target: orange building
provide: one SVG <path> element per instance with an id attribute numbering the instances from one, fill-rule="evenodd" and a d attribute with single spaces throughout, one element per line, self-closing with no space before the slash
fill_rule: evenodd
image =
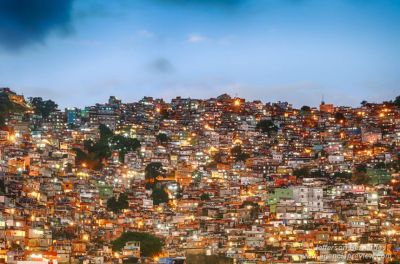
<path id="1" fill-rule="evenodd" d="M 329 113 L 333 113 L 334 111 L 334 105 L 332 104 L 325 104 L 325 103 L 323 100 L 320 105 L 320 111 L 322 112 Z"/>

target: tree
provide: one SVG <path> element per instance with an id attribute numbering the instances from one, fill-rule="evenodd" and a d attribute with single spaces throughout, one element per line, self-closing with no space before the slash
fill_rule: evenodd
<path id="1" fill-rule="evenodd" d="M 152 193 L 153 203 L 154 205 L 158 205 L 162 203 L 166 203 L 169 201 L 169 197 L 167 193 L 163 187 L 154 187 Z"/>
<path id="2" fill-rule="evenodd" d="M 160 113 L 161 119 L 169 119 L 171 115 L 171 113 L 167 110 L 169 109 L 163 109 L 165 108 L 161 109 Z"/>
<path id="3" fill-rule="evenodd" d="M 304 177 L 309 177 L 310 175 L 310 169 L 307 167 L 301 167 L 303 168 L 295 169 L 293 172 L 293 174 L 297 177 L 303 178 Z"/>
<path id="4" fill-rule="evenodd" d="M 300 110 L 303 112 L 310 112 L 311 110 L 311 108 L 309 106 L 305 105 L 303 106 L 302 106 Z"/>
<path id="5" fill-rule="evenodd" d="M 375 169 L 386 169 L 386 164 L 383 162 L 378 162 L 375 166 L 374 165 Z"/>
<path id="6" fill-rule="evenodd" d="M 40 115 L 44 118 L 50 117 L 49 116 L 50 114 L 56 111 L 58 106 L 54 101 L 50 100 L 43 101 L 42 97 L 30 97 L 29 100 L 30 105 L 34 108 L 35 114 Z"/>
<path id="7" fill-rule="evenodd" d="M 147 165 L 145 169 L 145 179 L 150 182 L 155 182 L 156 178 L 159 176 L 164 176 L 165 172 L 165 171 L 163 168 L 161 163 L 159 162 L 152 162 L 148 164 Z"/>
<path id="8" fill-rule="evenodd" d="M 318 170 L 314 170 L 310 171 L 310 176 L 314 178 L 319 178 L 324 176 L 324 174 L 319 168 Z"/>
<path id="9" fill-rule="evenodd" d="M 156 138 L 159 143 L 162 144 L 166 144 L 169 140 L 168 136 L 164 133 L 159 133 Z"/>
<path id="10" fill-rule="evenodd" d="M 123 162 L 125 154 L 129 152 L 134 151 L 138 148 L 140 147 L 140 142 L 136 139 L 132 138 L 128 138 L 121 135 L 116 135 L 112 137 L 110 141 L 111 145 L 111 149 L 114 150 L 118 151 L 119 155 L 119 159 L 122 163 Z"/>
<path id="11" fill-rule="evenodd" d="M 6 118 L 12 113 L 20 113 L 25 111 L 27 109 L 21 105 L 17 104 L 10 100 L 10 99 L 7 93 L 1 91 L 0 96 L 0 128 L 4 127 L 5 125 Z"/>
<path id="12" fill-rule="evenodd" d="M 4 127 L 5 126 L 6 120 L 4 114 L 0 113 L 0 128 Z"/>
<path id="13" fill-rule="evenodd" d="M 400 107 L 400 96 L 397 96 L 394 101 L 393 103 L 398 107 Z"/>
<path id="14" fill-rule="evenodd" d="M 209 194 L 207 193 L 202 193 L 200 197 L 201 200 L 203 201 L 207 201 L 211 199 Z"/>
<path id="15" fill-rule="evenodd" d="M 90 151 L 86 152 L 79 148 L 73 148 L 73 152 L 74 150 L 76 154 L 76 156 L 75 160 L 77 164 L 81 164 L 81 165 L 85 164 L 87 168 L 97 170 L 102 168 L 102 159 L 103 157 L 98 153 L 94 151 Z"/>
<path id="16" fill-rule="evenodd" d="M 146 257 L 151 257 L 159 254 L 162 250 L 163 245 L 163 241 L 159 238 L 149 233 L 139 232 L 124 232 L 120 237 L 115 240 L 111 242 L 113 251 L 120 251 L 124 247 L 126 243 L 132 241 L 136 241 L 140 242 L 140 246 L 141 256 Z"/>
<path id="17" fill-rule="evenodd" d="M 0 180 L 0 194 L 3 195 L 5 194 L 5 187 L 4 180 Z"/>
<path id="18" fill-rule="evenodd" d="M 249 154 L 245 153 L 242 151 L 242 147 L 239 145 L 235 146 L 231 149 L 231 154 L 234 158 L 236 162 L 242 161 L 244 162 L 249 158 Z"/>
<path id="19" fill-rule="evenodd" d="M 261 130 L 262 133 L 266 133 L 269 136 L 271 136 L 272 133 L 276 133 L 278 131 L 278 127 L 270 120 L 264 120 L 266 119 L 259 121 L 256 126 L 256 129 Z"/>
<path id="20" fill-rule="evenodd" d="M 104 124 L 100 124 L 98 128 L 99 130 L 100 137 L 100 141 L 107 141 L 114 135 L 111 129 L 105 125 Z"/>
<path id="21" fill-rule="evenodd" d="M 335 179 L 336 178 L 351 179 L 352 175 L 351 173 L 347 172 L 335 172 L 334 175 Z"/>
<path id="22" fill-rule="evenodd" d="M 128 198 L 126 194 L 122 193 L 121 193 L 117 200 L 114 196 L 108 199 L 107 202 L 107 209 L 115 213 L 115 214 L 119 214 L 123 209 L 125 209 L 129 208 Z"/>
<path id="23" fill-rule="evenodd" d="M 12 108 L 12 103 L 9 99 L 9 98 L 6 93 L 1 93 L 0 96 L 0 127 L 6 126 L 5 125 L 5 121 L 6 117 L 9 113 Z"/>
<path id="24" fill-rule="evenodd" d="M 85 151 L 78 149 L 74 149 L 77 155 L 76 159 L 78 163 L 86 163 L 90 169 L 100 169 L 102 166 L 102 161 L 110 157 L 113 150 L 114 151 L 118 151 L 120 161 L 123 162 L 124 157 L 127 152 L 134 151 L 140 147 L 140 143 L 137 139 L 129 138 L 125 137 L 121 135 L 114 135 L 112 131 L 105 125 L 101 124 L 99 128 L 100 139 L 96 142 L 89 140 L 84 141 L 84 147 Z"/>
<path id="25" fill-rule="evenodd" d="M 369 103 L 365 100 L 364 100 L 360 103 L 362 106 L 365 106 Z"/>
<path id="26" fill-rule="evenodd" d="M 339 112 L 336 112 L 335 114 L 335 118 L 336 122 L 343 122 L 345 121 L 345 117 L 343 113 Z"/>
<path id="27" fill-rule="evenodd" d="M 356 184 L 367 184 L 369 180 L 369 178 L 367 174 L 367 168 L 365 164 L 360 164 L 356 166 L 352 176 L 352 182 Z"/>

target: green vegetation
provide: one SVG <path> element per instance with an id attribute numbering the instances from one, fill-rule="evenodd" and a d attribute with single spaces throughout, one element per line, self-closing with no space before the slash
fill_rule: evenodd
<path id="1" fill-rule="evenodd" d="M 293 172 L 293 174 L 297 177 L 301 178 L 305 177 L 309 177 L 310 175 L 310 169 L 307 167 L 301 167 L 303 168 L 295 169 Z"/>
<path id="2" fill-rule="evenodd" d="M 152 194 L 153 202 L 154 205 L 158 205 L 162 203 L 166 203 L 169 201 L 169 197 L 167 193 L 163 187 L 154 187 L 153 190 Z"/>
<path id="3" fill-rule="evenodd" d="M 99 182 L 98 181 L 97 186 L 99 193 L 100 198 L 105 199 L 107 199 L 113 196 L 113 186 L 111 185 L 109 185 L 103 182 Z"/>
<path id="4" fill-rule="evenodd" d="M 390 181 L 390 175 L 385 168 L 369 168 L 364 164 L 360 164 L 355 167 L 355 168 L 353 172 L 352 177 L 351 179 L 353 183 L 358 184 L 368 184 L 370 185 L 385 184 Z"/>
<path id="5" fill-rule="evenodd" d="M 352 175 L 352 173 L 348 172 L 335 172 L 334 175 L 335 179 L 336 178 L 351 179 Z"/>
<path id="6" fill-rule="evenodd" d="M 367 168 L 365 164 L 360 164 L 356 166 L 352 176 L 352 182 L 356 184 L 368 184 L 369 180 L 369 178 L 367 174 Z"/>
<path id="7" fill-rule="evenodd" d="M 207 193 L 202 193 L 200 197 L 201 200 L 203 201 L 207 201 L 211 199 L 209 194 Z"/>
<path id="8" fill-rule="evenodd" d="M 1 94 L 0 92 L 0 128 L 4 127 L 5 125 L 6 118 L 12 113 L 20 112 L 24 112 L 25 110 L 26 109 L 22 106 L 14 103 L 10 100 L 8 95 L 7 94 L 2 92 Z"/>
<path id="9" fill-rule="evenodd" d="M 249 158 L 249 154 L 246 153 L 242 151 L 242 147 L 239 145 L 235 146 L 231 149 L 231 154 L 234 158 L 236 162 L 240 162 L 240 161 L 244 162 Z"/>
<path id="10" fill-rule="evenodd" d="M 54 101 L 50 100 L 43 100 L 42 97 L 32 97 L 28 99 L 31 106 L 32 106 L 34 110 L 36 115 L 40 115 L 44 118 L 48 118 L 51 113 L 56 111 L 58 106 Z"/>
<path id="11" fill-rule="evenodd" d="M 117 239 L 111 242 L 113 251 L 118 251 L 122 250 L 126 243 L 132 241 L 136 241 L 140 242 L 141 256 L 146 257 L 151 257 L 161 253 L 163 245 L 163 241 L 159 238 L 153 235 L 148 233 L 138 232 L 125 232 Z"/>
<path id="12" fill-rule="evenodd" d="M 335 114 L 335 118 L 336 122 L 344 122 L 346 120 L 344 114 L 340 112 L 336 112 Z"/>
<path id="13" fill-rule="evenodd" d="M 373 167 L 376 169 L 386 169 L 387 167 L 385 163 L 383 162 L 379 162 Z"/>
<path id="14" fill-rule="evenodd" d="M 79 165 L 85 163 L 89 168 L 94 169 L 100 169 L 102 166 L 102 161 L 110 157 L 113 150 L 114 151 L 118 151 L 119 155 L 119 159 L 122 163 L 126 153 L 130 151 L 134 151 L 140 147 L 140 142 L 136 139 L 129 138 L 119 135 L 114 135 L 112 131 L 108 127 L 104 125 L 99 125 L 100 138 L 96 143 L 91 140 L 84 141 L 84 151 L 80 149 L 74 149 L 77 155 L 76 160 Z"/>
<path id="15" fill-rule="evenodd" d="M 146 188 L 148 189 L 152 189 L 152 193 L 153 203 L 156 205 L 168 202 L 169 198 L 167 193 L 164 188 L 164 187 L 157 186 L 157 177 L 160 176 L 164 177 L 166 172 L 163 168 L 161 163 L 159 162 L 151 162 L 146 166 L 145 171 Z"/>
<path id="16" fill-rule="evenodd" d="M 114 196 L 108 199 L 107 202 L 107 209 L 115 213 L 116 214 L 120 213 L 123 209 L 125 209 L 129 208 L 128 198 L 126 194 L 122 193 L 121 193 L 117 200 Z"/>
<path id="17" fill-rule="evenodd" d="M 159 143 L 162 144 L 166 144 L 169 140 L 168 136 L 167 135 L 163 133 L 159 133 L 156 138 Z"/>
<path id="18" fill-rule="evenodd" d="M 397 96 L 394 101 L 393 103 L 398 107 L 400 107 L 400 96 Z"/>
<path id="19" fill-rule="evenodd" d="M 369 168 L 367 169 L 368 183 L 371 185 L 383 184 L 387 184 L 390 181 L 391 177 L 386 168 Z"/>
<path id="20" fill-rule="evenodd" d="M 302 109 L 300 109 L 302 114 L 304 115 L 308 114 L 307 115 L 311 112 L 311 107 L 310 107 L 306 105 L 305 105 L 300 108 Z"/>
<path id="21" fill-rule="evenodd" d="M 5 194 L 5 187 L 4 180 L 0 180 L 0 194 L 3 195 Z"/>
<path id="22" fill-rule="evenodd" d="M 165 171 L 163 168 L 161 163 L 159 162 L 152 162 L 146 165 L 145 172 L 146 185 L 148 189 L 154 187 L 156 182 L 156 178 L 159 176 L 165 176 Z"/>
<path id="23" fill-rule="evenodd" d="M 262 119 L 264 120 L 259 121 L 256 126 L 256 129 L 262 131 L 260 132 L 265 133 L 269 136 L 270 136 L 278 131 L 278 127 L 272 122 L 274 121 L 268 120 Z"/>
<path id="24" fill-rule="evenodd" d="M 112 137 L 110 141 L 112 150 L 117 150 L 119 153 L 119 159 L 122 163 L 124 160 L 124 156 L 129 152 L 134 151 L 141 146 L 137 139 L 129 138 L 120 135 L 116 135 Z"/>

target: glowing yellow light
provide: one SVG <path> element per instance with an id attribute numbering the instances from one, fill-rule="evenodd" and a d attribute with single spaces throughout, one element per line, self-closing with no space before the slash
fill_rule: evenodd
<path id="1" fill-rule="evenodd" d="M 316 251 L 313 249 L 308 249 L 307 252 L 308 257 L 313 258 L 317 257 L 316 256 Z"/>
<path id="2" fill-rule="evenodd" d="M 8 139 L 11 143 L 15 143 L 16 138 L 14 134 L 10 134 L 12 135 L 9 135 Z"/>
<path id="3" fill-rule="evenodd" d="M 217 151 L 218 151 L 218 149 L 212 146 L 211 146 L 209 150 L 209 152 L 212 152 L 210 153 Z"/>
<path id="4" fill-rule="evenodd" d="M 234 143 L 235 145 L 239 145 L 242 144 L 242 140 L 238 139 L 235 139 Z"/>

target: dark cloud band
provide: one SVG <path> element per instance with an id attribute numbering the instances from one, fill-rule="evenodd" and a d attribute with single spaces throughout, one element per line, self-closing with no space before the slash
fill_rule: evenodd
<path id="1" fill-rule="evenodd" d="M 30 44 L 43 42 L 47 35 L 54 31 L 60 30 L 66 32 L 70 24 L 73 2 L 75 0 L 0 0 L 0 46 L 8 50 L 18 50 Z"/>

